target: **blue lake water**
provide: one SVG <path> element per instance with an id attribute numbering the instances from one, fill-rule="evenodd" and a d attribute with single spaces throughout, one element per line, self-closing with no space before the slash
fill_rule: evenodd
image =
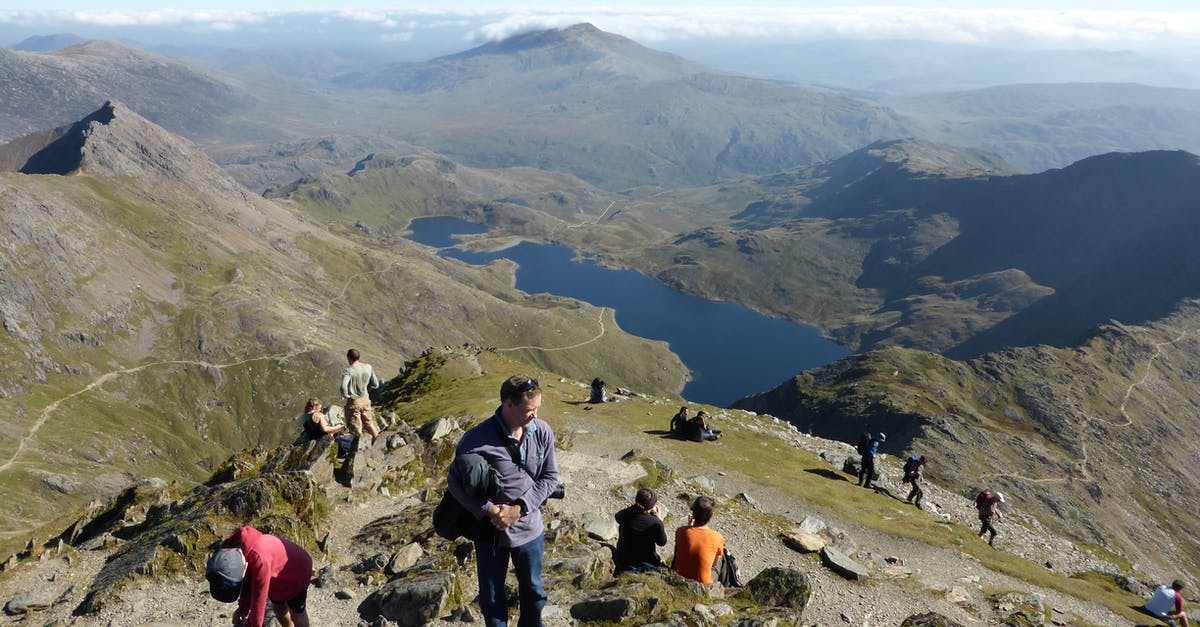
<path id="1" fill-rule="evenodd" d="M 726 407 L 739 398 L 771 389 L 800 372 L 850 355 L 850 351 L 822 337 L 817 328 L 768 317 L 736 304 L 712 301 L 674 291 L 637 272 L 606 269 L 590 261 L 573 261 L 574 251 L 562 246 L 525 243 L 493 253 L 471 253 L 447 247 L 454 246 L 453 234 L 482 233 L 487 229 L 457 218 L 435 217 L 413 220 L 411 240 L 443 249 L 441 254 L 479 266 L 504 257 L 517 263 L 516 288 L 530 294 L 551 293 L 614 309 L 617 322 L 626 333 L 666 342 L 692 372 L 692 378 L 681 394 L 690 401 Z M 609 381 L 609 385 L 638 389 L 637 382 Z"/>

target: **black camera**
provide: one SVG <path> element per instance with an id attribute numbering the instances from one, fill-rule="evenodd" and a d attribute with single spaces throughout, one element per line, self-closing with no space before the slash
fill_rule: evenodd
<path id="1" fill-rule="evenodd" d="M 553 499 L 565 499 L 565 488 L 560 482 L 551 493 L 548 498 Z"/>

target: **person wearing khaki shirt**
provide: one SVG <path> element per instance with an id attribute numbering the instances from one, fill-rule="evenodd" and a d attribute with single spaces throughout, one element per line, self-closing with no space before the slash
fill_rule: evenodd
<path id="1" fill-rule="evenodd" d="M 352 435 L 359 436 L 364 430 L 374 438 L 378 436 L 378 430 L 373 419 L 373 411 L 368 390 L 378 388 L 380 384 L 371 365 L 361 362 L 359 350 L 351 348 L 347 353 L 348 367 L 342 372 L 340 392 L 346 402 L 345 409 L 348 430 Z"/>

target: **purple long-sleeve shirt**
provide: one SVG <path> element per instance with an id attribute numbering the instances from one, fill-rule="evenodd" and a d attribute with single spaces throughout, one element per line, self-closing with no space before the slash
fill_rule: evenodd
<path id="1" fill-rule="evenodd" d="M 515 524 L 497 536 L 497 543 L 503 546 L 520 546 L 534 540 L 544 531 L 540 508 L 559 483 L 552 429 L 545 421 L 536 418 L 528 425 L 519 441 L 510 436 L 498 409 L 494 415 L 466 432 L 456 447 L 456 455 L 473 453 L 481 456 L 498 472 L 503 486 L 501 494 L 491 500 L 471 497 L 463 488 L 452 464 L 448 481 L 448 490 L 465 509 L 480 518 L 488 516 L 492 507 L 499 504 L 522 505 L 524 513 Z M 528 473 L 515 463 L 503 437 L 511 442 L 523 457 Z"/>

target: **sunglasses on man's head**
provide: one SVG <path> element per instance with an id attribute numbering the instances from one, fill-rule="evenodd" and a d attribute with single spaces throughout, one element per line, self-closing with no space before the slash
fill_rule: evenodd
<path id="1" fill-rule="evenodd" d="M 517 386 L 514 391 L 514 394 L 523 394 L 538 388 L 539 384 L 538 380 L 535 378 L 528 378 L 525 382 Z"/>

